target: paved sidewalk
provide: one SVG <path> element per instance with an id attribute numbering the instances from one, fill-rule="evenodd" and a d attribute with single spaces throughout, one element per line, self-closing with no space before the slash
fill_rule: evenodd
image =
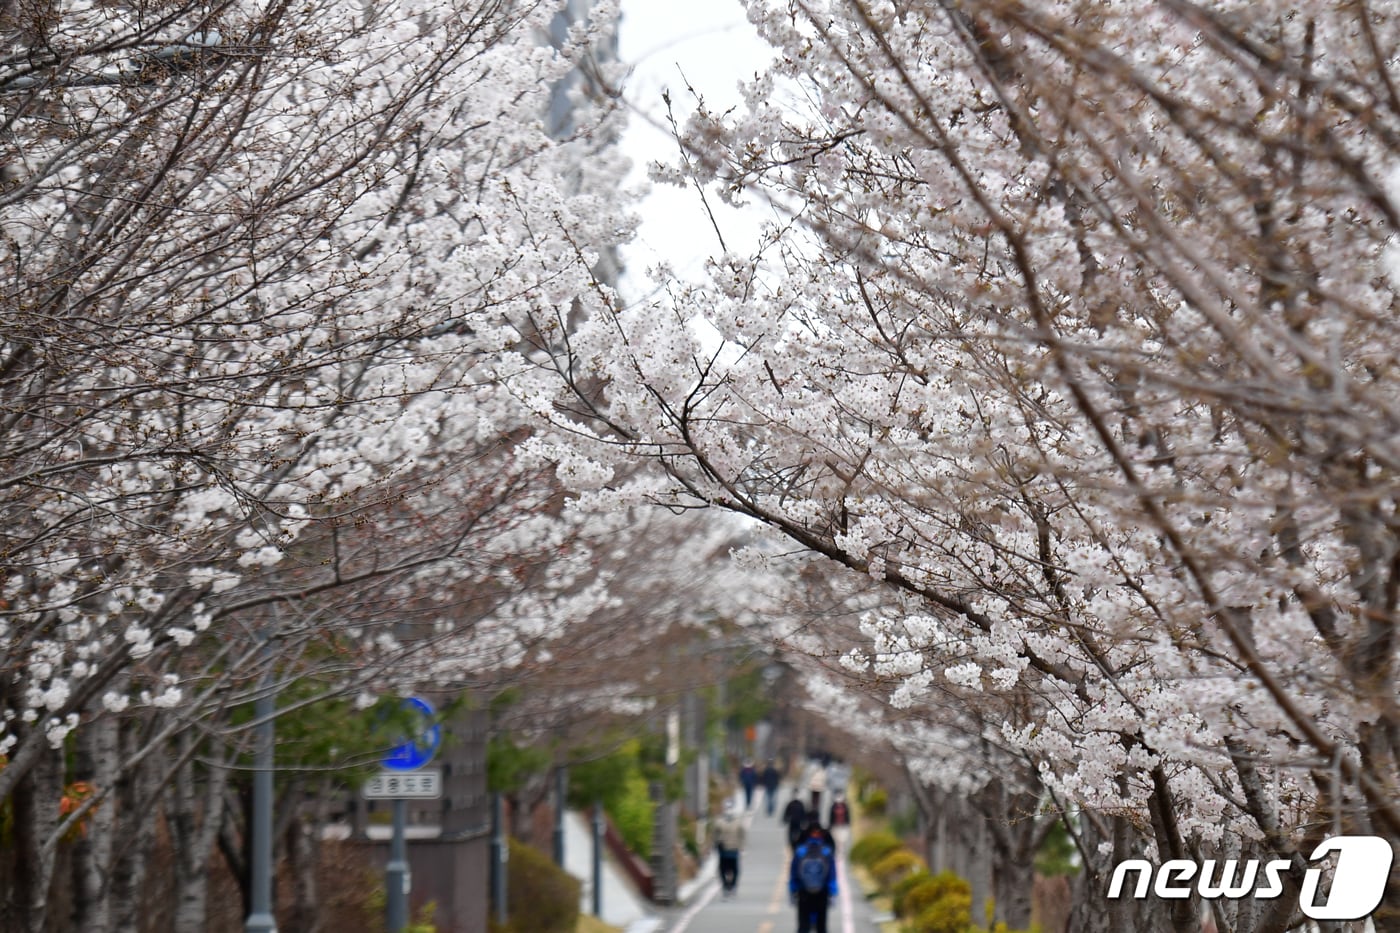
<path id="1" fill-rule="evenodd" d="M 789 862 L 785 826 L 780 817 L 781 805 L 791 798 L 791 789 L 785 788 L 779 793 L 779 814 L 769 817 L 762 806 L 762 794 L 756 795 L 754 808 L 748 812 L 749 826 L 746 849 L 741 853 L 739 882 L 734 896 L 722 896 L 715 871 L 716 857 L 711 853 L 700 878 L 682 896 L 684 906 L 668 913 L 657 933 L 788 933 L 796 928 L 795 908 L 788 903 L 787 878 Z M 849 875 L 843 852 L 838 854 L 838 895 L 828 915 L 828 933 L 874 933 L 877 929 L 865 899 Z"/>

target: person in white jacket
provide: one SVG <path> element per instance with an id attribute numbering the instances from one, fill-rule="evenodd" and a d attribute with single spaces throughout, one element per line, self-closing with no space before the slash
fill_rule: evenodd
<path id="1" fill-rule="evenodd" d="M 729 896 L 733 894 L 737 885 L 740 867 L 740 852 L 744 847 L 746 839 L 746 831 L 743 821 L 732 800 L 727 800 L 723 812 L 715 823 L 715 840 L 719 861 L 719 873 L 725 895 Z"/>

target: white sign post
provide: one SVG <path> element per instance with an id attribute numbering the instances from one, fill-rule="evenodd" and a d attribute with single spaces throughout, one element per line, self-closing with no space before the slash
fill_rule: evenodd
<path id="1" fill-rule="evenodd" d="M 362 796 L 366 799 L 439 799 L 442 795 L 442 771 L 438 769 L 425 769 L 410 772 L 396 771 L 383 771 L 369 779 L 362 788 Z"/>
<path id="2" fill-rule="evenodd" d="M 406 851 L 405 831 L 407 799 L 438 799 L 442 793 L 442 771 L 422 769 L 435 755 L 441 745 L 442 729 L 433 719 L 434 711 L 430 703 L 417 697 L 403 699 L 402 705 L 416 713 L 423 729 L 420 733 L 399 743 L 380 761 L 385 770 L 368 781 L 361 794 L 368 799 L 389 799 L 393 801 L 392 832 L 389 859 L 386 866 L 386 918 L 389 933 L 402 933 L 408 927 L 408 900 L 410 872 Z"/>

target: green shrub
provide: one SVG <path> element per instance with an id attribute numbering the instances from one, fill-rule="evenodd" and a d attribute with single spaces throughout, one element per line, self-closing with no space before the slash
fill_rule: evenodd
<path id="1" fill-rule="evenodd" d="M 899 839 L 889 832 L 873 832 L 860 838 L 852 845 L 849 857 L 853 863 L 867 867 L 885 856 L 901 847 Z"/>
<path id="2" fill-rule="evenodd" d="M 1013 930 L 1000 920 L 988 928 L 974 926 L 971 915 L 972 893 L 970 882 L 947 870 L 934 876 L 924 869 L 908 874 L 893 885 L 890 891 L 895 915 L 903 921 L 900 928 L 903 933 L 1044 933 L 1039 925 L 1033 923 L 1028 930 Z M 985 904 L 987 916 L 995 914 L 995 903 L 989 898 Z"/>
<path id="3" fill-rule="evenodd" d="M 609 754 L 571 765 L 569 771 L 569 798 L 572 806 L 583 809 L 600 800 L 626 846 L 644 859 L 650 855 L 655 804 L 651 799 L 647 778 L 643 772 L 642 745 L 637 739 L 622 744 Z"/>
<path id="4" fill-rule="evenodd" d="M 865 813 L 873 818 L 882 818 L 888 808 L 888 794 L 883 788 L 873 787 L 865 792 L 863 799 L 860 802 Z"/>
<path id="5" fill-rule="evenodd" d="M 507 867 L 507 892 L 508 924 L 503 928 L 492 919 L 490 926 L 491 933 L 574 933 L 578 924 L 581 883 L 555 864 L 549 856 L 515 839 L 510 839 Z"/>
<path id="6" fill-rule="evenodd" d="M 643 858 L 649 858 L 651 851 L 655 806 L 651 798 L 647 779 L 639 773 L 633 773 L 625 779 L 622 789 L 605 806 L 624 842 L 630 850 Z"/>
<path id="7" fill-rule="evenodd" d="M 892 903 L 892 908 L 896 916 L 903 917 L 915 912 L 906 906 L 907 899 L 911 892 L 932 878 L 927 870 L 914 872 L 897 882 L 891 889 L 889 893 Z"/>
<path id="8" fill-rule="evenodd" d="M 950 872 L 943 872 L 936 875 L 923 874 L 919 882 L 905 894 L 901 904 L 903 908 L 901 916 L 918 917 L 950 897 L 957 903 L 967 902 L 968 910 L 968 921 L 971 922 L 970 909 L 972 893 L 970 884 L 965 880 Z"/>
<path id="9" fill-rule="evenodd" d="M 947 878 L 952 880 L 943 884 L 942 894 L 914 915 L 913 921 L 905 926 L 906 933 L 972 933 L 971 907 L 972 901 L 970 886 L 963 880 L 945 873 L 934 878 L 932 884 L 938 884 L 940 879 Z"/>
<path id="10" fill-rule="evenodd" d="M 551 756 L 548 750 L 526 745 L 517 745 L 510 735 L 497 735 L 489 738 L 487 756 L 487 784 L 489 790 L 506 794 L 517 794 L 535 776 L 549 772 Z"/>
<path id="11" fill-rule="evenodd" d="M 883 891 L 890 891 L 901 880 L 914 873 L 927 870 L 927 866 L 921 858 L 909 850 L 901 848 L 887 854 L 871 865 L 869 870 Z"/>

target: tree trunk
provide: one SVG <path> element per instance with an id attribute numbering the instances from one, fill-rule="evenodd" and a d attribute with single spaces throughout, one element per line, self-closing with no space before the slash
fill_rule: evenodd
<path id="1" fill-rule="evenodd" d="M 1095 817 L 1085 813 L 1080 819 L 1077 836 L 1083 867 L 1072 883 L 1073 900 L 1068 928 L 1080 933 L 1118 933 L 1131 930 L 1135 933 L 1173 933 L 1172 903 L 1150 896 L 1140 900 L 1127 895 L 1110 900 L 1107 891 L 1114 867 L 1123 860 L 1142 857 L 1145 841 L 1127 821 L 1111 817 Z M 1099 854 L 1098 845 L 1105 841 L 1113 842 L 1110 851 L 1104 855 Z"/>
<path id="2" fill-rule="evenodd" d="M 222 762 L 212 762 L 209 767 L 197 767 L 194 761 L 195 738 L 186 732 L 178 741 L 182 762 L 176 773 L 175 786 L 166 794 L 167 816 L 175 849 L 176 880 L 175 933 L 202 933 L 207 927 L 210 867 L 212 853 L 223 821 L 224 791 L 229 781 L 229 772 Z"/>
<path id="3" fill-rule="evenodd" d="M 1192 859 L 1194 855 L 1183 838 L 1176 820 L 1176 812 L 1168 781 L 1163 770 L 1159 767 L 1153 771 L 1154 790 L 1148 801 L 1153 829 L 1161 859 Z M 1170 919 L 1171 929 L 1176 933 L 1197 933 L 1201 927 L 1200 898 L 1193 890 L 1190 897 L 1171 901 L 1163 906 Z"/>
<path id="4" fill-rule="evenodd" d="M 993 846 L 993 893 L 996 915 L 988 920 L 999 920 L 1013 929 L 1027 929 L 1031 922 L 1032 898 L 1035 882 L 1035 860 L 1039 838 L 1037 814 L 1039 803 L 1038 795 L 1025 792 L 1008 792 L 1004 786 L 998 784 L 994 802 L 997 810 L 987 813 Z"/>
<path id="5" fill-rule="evenodd" d="M 111 877 L 119 820 L 115 790 L 120 764 L 120 745 L 121 721 L 114 716 L 98 716 L 80 731 L 78 741 L 78 776 L 91 784 L 94 792 L 113 795 L 98 804 L 87 818 L 87 827 L 76 847 L 74 862 L 74 893 L 71 928 L 75 930 L 108 930 L 111 925 L 111 889 L 108 882 Z"/>
<path id="6" fill-rule="evenodd" d="M 911 779 L 911 789 L 929 826 L 926 853 L 931 872 L 952 871 L 972 885 L 974 923 L 986 927 L 999 920 L 1014 928 L 1024 929 L 1030 926 L 1038 827 L 1039 794 L 1025 789 L 1019 782 L 1012 790 L 1000 782 L 990 783 L 970 799 L 919 786 Z M 986 904 L 990 897 L 994 907 L 989 917 Z"/>
<path id="7" fill-rule="evenodd" d="M 150 913 L 150 906 L 145 901 L 144 892 L 159 813 L 153 806 L 158 790 L 157 756 L 151 754 L 118 778 L 115 804 L 119 818 L 118 837 L 121 841 L 110 875 L 110 908 L 113 933 L 143 933 L 143 919 Z M 126 760 L 144 741 L 139 728 L 125 729 L 119 745 Z"/>
<path id="8" fill-rule="evenodd" d="M 986 821 L 973 810 L 971 819 L 965 823 L 965 843 L 968 849 L 969 859 L 967 877 L 972 889 L 972 918 L 975 925 L 981 927 L 991 926 L 987 908 L 987 900 L 992 896 L 993 850 L 990 831 Z"/>
<path id="9" fill-rule="evenodd" d="M 284 933 L 321 933 L 319 892 L 316 882 L 316 873 L 320 852 L 318 833 L 320 821 L 314 815 L 308 819 L 305 814 L 299 814 L 291 823 L 286 836 L 287 853 L 292 880 L 293 900 L 292 914 Z"/>
<path id="10" fill-rule="evenodd" d="M 947 867 L 971 886 L 973 923 L 979 926 L 987 927 L 986 901 L 992 895 L 993 849 L 990 832 L 983 816 L 967 798 L 952 794 L 938 793 L 939 809 L 944 815 L 943 825 L 946 831 L 939 835 L 946 840 Z"/>
<path id="11" fill-rule="evenodd" d="M 222 824 L 219 828 L 217 840 L 219 851 L 231 874 L 239 886 L 241 915 L 247 917 L 251 908 L 251 895 L 248 858 L 249 854 L 244 838 L 247 824 L 245 820 L 246 804 L 242 787 L 235 785 L 226 791 Z"/>
<path id="12" fill-rule="evenodd" d="M 929 858 L 931 870 L 935 873 L 940 873 L 951 870 L 952 860 L 949 849 L 950 835 L 946 810 L 940 806 L 937 811 L 931 833 Z"/>
<path id="13" fill-rule="evenodd" d="M 23 779 L 17 783 L 13 797 L 14 842 L 17 858 L 13 881 L 13 896 L 20 908 L 7 920 L 7 928 L 19 933 L 45 933 L 56 848 L 48 845 L 57 829 L 63 792 L 64 771 L 61 752 L 45 748 Z"/>

